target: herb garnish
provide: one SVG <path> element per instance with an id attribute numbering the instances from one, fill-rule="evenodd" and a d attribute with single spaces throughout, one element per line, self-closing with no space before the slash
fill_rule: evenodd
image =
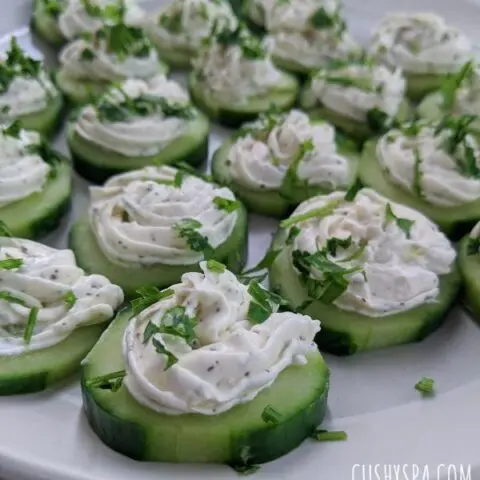
<path id="1" fill-rule="evenodd" d="M 301 230 L 299 227 L 295 226 L 292 226 L 290 230 L 288 236 L 286 240 L 286 245 L 292 245 L 296 237 L 300 234 Z"/>
<path id="2" fill-rule="evenodd" d="M 8 259 L 0 260 L 0 269 L 9 270 L 20 268 L 23 264 L 24 263 L 23 259 L 10 258 L 6 258 Z"/>
<path id="3" fill-rule="evenodd" d="M 244 137 L 249 134 L 253 136 L 255 139 L 265 141 L 269 134 L 273 129 L 276 126 L 285 120 L 286 114 L 280 111 L 278 107 L 274 104 L 271 104 L 267 110 L 258 117 L 255 121 L 244 124 L 234 135 L 235 139 Z"/>
<path id="4" fill-rule="evenodd" d="M 29 313 L 29 314 L 26 327 L 24 333 L 24 338 L 25 344 L 30 344 L 36 322 L 37 321 L 38 309 L 37 307 L 32 307 Z"/>
<path id="5" fill-rule="evenodd" d="M 431 395 L 435 393 L 434 390 L 434 381 L 432 378 L 426 377 L 422 377 L 415 385 L 415 389 L 425 395 Z"/>
<path id="6" fill-rule="evenodd" d="M 263 288 L 257 280 L 253 280 L 248 287 L 248 293 L 252 296 L 247 315 L 250 322 L 257 324 L 262 323 L 270 317 L 276 308 L 277 308 L 281 305 L 285 305 L 286 303 L 284 299 L 278 295 Z"/>
<path id="7" fill-rule="evenodd" d="M 174 181 L 174 185 L 176 188 L 180 188 L 182 185 L 184 177 L 184 172 L 180 170 L 178 170 L 175 175 Z"/>
<path id="8" fill-rule="evenodd" d="M 328 238 L 326 245 L 326 249 L 329 254 L 333 256 L 336 256 L 338 248 L 347 249 L 352 245 L 352 238 L 351 236 L 347 238 L 340 238 L 334 237 Z"/>
<path id="9" fill-rule="evenodd" d="M 228 199 L 221 197 L 217 196 L 213 198 L 213 202 L 214 204 L 218 209 L 226 211 L 227 213 L 231 213 L 237 210 L 237 209 L 241 208 L 241 204 L 239 201 L 235 200 Z"/>
<path id="10" fill-rule="evenodd" d="M 43 4 L 42 7 L 46 14 L 56 18 L 62 13 L 63 9 L 61 5 L 59 0 L 41 0 Z"/>
<path id="11" fill-rule="evenodd" d="M 281 222 L 280 225 L 283 228 L 288 228 L 294 225 L 308 220 L 312 218 L 322 218 L 327 216 L 331 214 L 337 207 L 341 202 L 341 200 L 332 200 L 322 207 L 310 210 L 302 214 L 295 215 Z"/>
<path id="12" fill-rule="evenodd" d="M 160 15 L 158 19 L 158 24 L 166 30 L 173 34 L 182 32 L 182 15 L 181 11 L 177 11 L 172 14 L 166 12 Z"/>
<path id="13" fill-rule="evenodd" d="M 62 162 L 62 157 L 42 138 L 39 143 L 31 144 L 26 147 L 26 151 L 30 154 L 40 156 L 44 162 L 48 164 L 52 167 L 49 173 L 49 178 L 55 178 L 57 172 L 57 168 L 58 164 Z"/>
<path id="14" fill-rule="evenodd" d="M 211 259 L 207 261 L 207 269 L 212 272 L 221 274 L 225 272 L 226 268 L 223 264 L 213 259 Z"/>
<path id="15" fill-rule="evenodd" d="M 178 362 L 178 358 L 171 352 L 168 349 L 161 341 L 154 337 L 153 339 L 152 337 L 152 343 L 157 353 L 166 357 L 166 362 L 164 370 L 167 370 L 171 367 Z"/>
<path id="16" fill-rule="evenodd" d="M 13 138 L 19 139 L 20 138 L 20 134 L 22 130 L 19 120 L 15 120 L 7 127 L 2 130 L 4 136 L 9 136 Z"/>
<path id="17" fill-rule="evenodd" d="M 336 27 L 340 32 L 344 31 L 346 27 L 345 21 L 341 18 L 339 8 L 333 14 L 329 14 L 324 7 L 320 7 L 314 12 L 310 18 L 310 22 L 313 27 L 317 29 L 324 29 Z"/>
<path id="18" fill-rule="evenodd" d="M 96 388 L 104 390 L 109 390 L 113 392 L 113 393 L 119 390 L 122 385 L 123 381 L 126 375 L 126 370 L 121 370 L 87 380 L 86 379 L 85 386 L 88 388 Z"/>
<path id="19" fill-rule="evenodd" d="M 18 297 L 14 296 L 14 295 L 7 291 L 0 291 L 0 300 L 4 300 L 8 302 L 24 306 L 26 306 L 26 302 L 22 299 Z"/>
<path id="20" fill-rule="evenodd" d="M 376 132 L 381 132 L 385 130 L 388 126 L 389 122 L 389 118 L 388 114 L 378 108 L 373 108 L 368 111 L 366 117 L 367 123 L 372 130 Z"/>
<path id="21" fill-rule="evenodd" d="M 280 189 L 281 193 L 289 197 L 291 196 L 290 192 L 299 190 L 300 189 L 308 190 L 308 179 L 300 180 L 297 173 L 299 164 L 305 157 L 309 153 L 315 149 L 312 139 L 308 139 L 300 145 L 294 158 L 290 164 L 284 176 Z"/>
<path id="22" fill-rule="evenodd" d="M 344 441 L 348 439 L 348 434 L 344 431 L 329 431 L 320 429 L 313 432 L 312 438 L 318 441 Z"/>
<path id="23" fill-rule="evenodd" d="M 261 416 L 263 421 L 268 424 L 269 423 L 274 424 L 272 425 L 277 425 L 281 422 L 282 416 L 281 414 L 270 405 L 267 405 L 262 412 Z"/>
<path id="24" fill-rule="evenodd" d="M 357 194 L 363 187 L 359 179 L 358 181 L 358 178 L 355 182 L 347 191 L 344 198 L 346 202 L 347 201 L 352 202 L 355 198 Z"/>
<path id="25" fill-rule="evenodd" d="M 133 315 L 135 316 L 148 307 L 155 303 L 170 297 L 175 293 L 173 289 L 160 290 L 154 286 L 148 286 L 140 288 L 136 292 L 141 296 L 131 301 L 131 306 L 133 311 Z"/>
<path id="26" fill-rule="evenodd" d="M 456 98 L 456 93 L 464 81 L 472 81 L 474 75 L 475 65 L 473 61 L 469 61 L 456 73 L 447 75 L 441 86 L 441 91 L 443 98 L 443 109 L 448 111 L 452 109 L 454 106 Z"/>
<path id="27" fill-rule="evenodd" d="M 387 203 L 385 210 L 385 223 L 384 228 L 386 228 L 389 222 L 395 222 L 398 227 L 405 233 L 408 239 L 412 238 L 411 237 L 411 229 L 415 222 L 413 220 L 402 218 L 396 216 L 393 211 L 390 203 Z"/>
<path id="28" fill-rule="evenodd" d="M 72 309 L 75 304 L 77 300 L 77 298 L 75 294 L 72 290 L 69 290 L 63 297 L 63 302 L 67 305 L 68 309 Z"/>
<path id="29" fill-rule="evenodd" d="M 213 247 L 211 246 L 207 237 L 202 234 L 197 230 L 203 226 L 200 222 L 194 219 L 184 219 L 172 225 L 173 230 L 182 238 L 183 238 L 190 249 L 196 252 L 202 252 L 205 259 L 209 259 L 213 255 L 214 251 Z"/>
<path id="30" fill-rule="evenodd" d="M 480 251 L 480 238 L 478 237 L 474 238 L 472 237 L 468 237 L 467 244 L 467 255 L 475 255 L 479 253 Z"/>
<path id="31" fill-rule="evenodd" d="M 80 0 L 87 14 L 92 17 L 105 19 L 113 23 L 121 22 L 124 18 L 126 11 L 126 6 L 124 0 L 117 0 L 116 5 L 115 3 L 111 3 L 102 8 L 102 6 L 91 2 L 91 0 Z"/>

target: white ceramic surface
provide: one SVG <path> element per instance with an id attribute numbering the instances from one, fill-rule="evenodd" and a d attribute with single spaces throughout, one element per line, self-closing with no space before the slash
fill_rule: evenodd
<path id="1" fill-rule="evenodd" d="M 390 477 L 369 475 L 368 465 L 380 465 L 381 473 L 385 465 L 402 465 L 407 475 L 393 473 L 392 479 L 436 479 L 439 464 L 456 465 L 454 477 L 451 469 L 440 467 L 441 478 L 460 480 L 460 464 L 471 465 L 471 479 L 480 478 L 480 458 L 478 445 L 480 390 L 480 330 L 459 306 L 452 313 L 444 326 L 423 343 L 343 358 L 326 356 L 332 372 L 329 412 L 326 424 L 328 428 L 346 430 L 350 436 L 348 442 L 320 444 L 308 441 L 294 452 L 279 460 L 264 466 L 253 478 L 320 480 L 378 480 Z M 78 384 L 73 380 L 58 388 L 41 394 L 18 397 L 0 398 L 0 474 L 6 480 L 83 480 L 234 479 L 238 476 L 227 467 L 190 465 L 144 464 L 129 460 L 108 449 L 92 433 L 82 413 Z M 446 16 L 480 43 L 480 0 L 404 0 L 402 10 L 433 10 Z M 365 40 L 374 24 L 387 11 L 398 8 L 396 0 L 346 0 L 346 10 L 354 35 L 361 40 Z M 15 31 L 20 36 L 22 45 L 38 53 L 37 46 L 30 37 L 27 28 L 32 0 L 0 0 L 0 32 L 3 36 Z M 252 216 L 250 223 L 250 265 L 262 257 L 276 224 L 273 220 Z M 44 242 L 59 247 L 65 247 L 69 223 L 86 208 L 88 183 L 76 176 L 74 205 L 68 222 Z M 437 393 L 434 399 L 422 399 L 412 386 L 423 376 L 432 376 L 437 382 Z M 211 138 L 211 151 L 215 149 L 228 131 L 214 126 Z M 163 0 L 144 1 L 148 8 L 161 5 Z M 65 150 L 63 136 L 56 140 L 60 149 Z M 356 466 L 352 476 L 352 470 L 356 464 L 367 465 L 367 471 Z M 54 58 L 43 48 L 49 62 Z M 0 49 L 5 47 L 6 37 L 0 43 Z M 429 476 L 426 477 L 424 465 L 428 465 Z"/>

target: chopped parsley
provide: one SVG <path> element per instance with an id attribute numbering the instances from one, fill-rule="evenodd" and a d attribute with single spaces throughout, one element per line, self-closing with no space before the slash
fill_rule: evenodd
<path id="1" fill-rule="evenodd" d="M 312 438 L 318 441 L 344 441 L 348 439 L 348 434 L 344 431 L 330 431 L 319 429 L 313 433 Z"/>
<path id="2" fill-rule="evenodd" d="M 393 211 L 390 203 L 387 203 L 385 210 L 385 224 L 384 229 L 390 222 L 394 222 L 405 234 L 408 239 L 412 238 L 411 237 L 411 229 L 415 222 L 413 220 L 402 218 L 396 216 Z"/>
<path id="3" fill-rule="evenodd" d="M 478 237 L 474 238 L 472 237 L 468 237 L 467 244 L 467 255 L 475 255 L 479 253 L 480 251 L 480 238 Z"/>
<path id="4" fill-rule="evenodd" d="M 443 98 L 443 110 L 450 111 L 454 107 L 457 91 L 465 81 L 472 81 L 474 76 L 475 66 L 474 61 L 469 61 L 456 73 L 447 75 L 441 86 L 440 92 L 441 91 Z"/>
<path id="5" fill-rule="evenodd" d="M 220 274 L 225 272 L 226 268 L 225 265 L 213 259 L 211 259 L 207 261 L 207 269 L 212 272 Z"/>
<path id="6" fill-rule="evenodd" d="M 213 39 L 218 44 L 227 48 L 231 46 L 238 46 L 241 50 L 244 57 L 251 60 L 258 60 L 266 57 L 266 49 L 261 39 L 252 35 L 244 25 L 240 23 L 235 27 L 229 25 L 225 22 L 217 21 L 212 31 L 211 37 L 205 40 L 209 43 Z"/>
<path id="7" fill-rule="evenodd" d="M 434 388 L 434 381 L 432 378 L 426 377 L 422 377 L 415 385 L 415 389 L 424 395 L 431 395 L 435 393 Z"/>
<path id="8" fill-rule="evenodd" d="M 85 386 L 88 388 L 96 388 L 104 390 L 109 390 L 114 393 L 118 391 L 121 387 L 126 374 L 126 370 L 121 370 L 87 380 L 86 379 Z"/>
<path id="9" fill-rule="evenodd" d="M 166 361 L 164 370 L 168 370 L 170 368 L 175 364 L 178 362 L 178 358 L 159 340 L 156 338 L 152 338 L 152 343 L 157 353 L 166 357 Z"/>
<path id="10" fill-rule="evenodd" d="M 389 123 L 389 119 L 388 114 L 378 108 L 373 108 L 367 111 L 367 124 L 373 131 L 378 132 L 382 132 L 387 128 Z"/>
<path id="11" fill-rule="evenodd" d="M 93 61 L 95 58 L 95 53 L 92 49 L 88 48 L 84 48 L 80 55 L 80 60 L 85 61 Z"/>
<path id="12" fill-rule="evenodd" d="M 244 124 L 233 137 L 236 138 L 242 138 L 249 134 L 258 140 L 265 141 L 273 128 L 283 122 L 287 114 L 282 113 L 275 104 L 271 104 L 266 112 L 262 113 L 255 121 Z"/>
<path id="13" fill-rule="evenodd" d="M 239 201 L 235 200 L 227 199 L 222 197 L 216 196 L 213 200 L 214 205 L 219 209 L 222 210 L 226 211 L 227 213 L 231 213 L 235 211 L 240 208 L 241 208 L 241 204 Z"/>
<path id="14" fill-rule="evenodd" d="M 188 247 L 193 251 L 203 253 L 205 259 L 209 259 L 213 255 L 214 251 L 213 247 L 211 246 L 207 237 L 202 234 L 197 230 L 203 226 L 200 222 L 194 219 L 184 219 L 174 224 L 172 227 L 179 237 L 184 239 Z"/>
<path id="15" fill-rule="evenodd" d="M 63 301 L 67 306 L 70 310 L 74 306 L 77 300 L 77 298 L 75 294 L 72 290 L 69 290 L 63 297 Z"/>
<path id="16" fill-rule="evenodd" d="M 56 167 L 62 162 L 62 158 L 49 144 L 49 143 L 42 138 L 39 143 L 27 145 L 26 149 L 28 153 L 33 155 L 37 155 L 41 157 L 45 163 L 49 164 L 52 168 L 49 174 L 50 178 L 55 178 L 57 171 Z"/>
<path id="17" fill-rule="evenodd" d="M 86 13 L 90 16 L 96 18 L 100 18 L 115 23 L 121 22 L 124 19 L 126 11 L 125 0 L 117 0 L 115 4 L 114 2 L 108 4 L 104 7 L 96 3 L 94 3 L 90 0 L 80 0 L 84 8 Z"/>
<path id="18" fill-rule="evenodd" d="M 133 315 L 135 316 L 145 309 L 154 304 L 171 296 L 175 293 L 173 289 L 160 290 L 154 286 L 147 286 L 141 288 L 137 290 L 139 297 L 131 301 L 131 306 L 133 311 Z"/>
<path id="19" fill-rule="evenodd" d="M 274 311 L 281 305 L 285 305 L 286 303 L 284 299 L 278 295 L 263 288 L 257 280 L 253 280 L 248 287 L 248 292 L 252 298 L 250 302 L 247 316 L 250 322 L 257 324 L 262 323 L 270 317 Z"/>
<path id="20" fill-rule="evenodd" d="M 326 245 L 326 249 L 329 254 L 333 256 L 336 256 L 338 248 L 347 249 L 352 245 L 352 238 L 351 236 L 343 239 L 334 237 L 328 238 Z"/>
<path id="21" fill-rule="evenodd" d="M 263 421 L 268 424 L 278 425 L 281 421 L 282 417 L 282 415 L 270 405 L 267 405 L 262 412 L 261 416 Z"/>
<path id="22" fill-rule="evenodd" d="M 0 260 L 0 269 L 9 270 L 20 268 L 23 264 L 24 263 L 23 259 L 7 258 L 8 259 Z"/>
<path id="23" fill-rule="evenodd" d="M 346 29 L 346 25 L 343 19 L 341 18 L 339 9 L 332 14 L 330 14 L 326 11 L 324 7 L 319 7 L 312 15 L 310 18 L 310 24 L 316 29 L 322 30 L 323 29 L 330 29 L 335 28 L 342 32 Z"/>
<path id="24" fill-rule="evenodd" d="M 180 170 L 178 170 L 175 175 L 174 181 L 174 185 L 176 188 L 180 188 L 182 185 L 184 177 L 184 172 Z"/>
<path id="25" fill-rule="evenodd" d="M 7 127 L 2 130 L 4 136 L 9 136 L 13 138 L 19 139 L 22 129 L 19 121 L 15 120 Z"/>
<path id="26" fill-rule="evenodd" d="M 30 310 L 29 314 L 26 327 L 24 333 L 24 340 L 25 344 L 30 344 L 34 329 L 36 324 L 38 313 L 38 307 L 34 307 Z"/>
<path id="27" fill-rule="evenodd" d="M 10 303 L 19 304 L 17 305 L 27 306 L 25 301 L 24 300 L 20 298 L 15 296 L 9 292 L 7 291 L 0 291 L 0 300 L 4 300 Z"/>

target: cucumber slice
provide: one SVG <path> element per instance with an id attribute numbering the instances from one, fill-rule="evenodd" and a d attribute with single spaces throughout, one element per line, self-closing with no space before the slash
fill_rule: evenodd
<path id="1" fill-rule="evenodd" d="M 469 235 L 466 235 L 459 244 L 458 255 L 458 262 L 463 281 L 463 294 L 465 302 L 468 307 L 472 312 L 477 322 L 480 322 L 480 255 L 468 255 L 467 250 Z"/>
<path id="2" fill-rule="evenodd" d="M 31 28 L 40 38 L 56 49 L 60 48 L 66 41 L 58 26 L 57 19 L 46 11 L 44 2 L 40 0 L 36 0 L 34 3 L 34 8 L 31 20 Z"/>
<path id="3" fill-rule="evenodd" d="M 251 188 L 245 187 L 237 182 L 232 176 L 228 164 L 228 155 L 231 147 L 235 141 L 233 138 L 225 142 L 214 154 L 211 167 L 213 177 L 217 183 L 228 186 L 244 204 L 248 209 L 254 212 L 265 215 L 280 218 L 285 217 L 293 208 L 306 199 L 316 195 L 331 193 L 331 191 L 320 187 L 314 187 L 304 188 L 290 192 L 285 192 L 280 190 L 262 189 L 255 190 Z M 357 178 L 358 159 L 358 155 L 353 148 L 348 149 L 340 147 L 339 150 L 349 161 L 351 170 L 349 185 L 353 184 Z"/>
<path id="4" fill-rule="evenodd" d="M 149 165 L 172 164 L 184 161 L 196 167 L 201 165 L 208 158 L 209 138 L 209 123 L 206 117 L 199 112 L 197 117 L 189 123 L 183 135 L 169 144 L 156 156 L 127 157 L 115 152 L 106 150 L 84 139 L 75 132 L 74 125 L 69 126 L 67 134 L 68 143 L 71 153 L 75 168 L 84 178 L 96 183 L 102 183 L 111 176 L 127 171 L 141 168 Z"/>
<path id="5" fill-rule="evenodd" d="M 84 105 L 93 101 L 101 95 L 105 93 L 112 83 L 107 81 L 99 82 L 80 80 L 73 78 L 67 74 L 63 68 L 60 68 L 57 72 L 55 78 L 57 85 L 71 104 L 75 106 Z M 160 62 L 158 73 L 161 74 L 167 74 L 169 69 L 168 69 L 167 65 Z"/>
<path id="6" fill-rule="evenodd" d="M 188 81 L 190 94 L 193 102 L 211 118 L 227 126 L 236 127 L 247 121 L 253 120 L 261 113 L 265 112 L 273 105 L 277 107 L 280 111 L 286 111 L 293 107 L 296 101 L 299 86 L 297 80 L 290 74 L 284 73 L 282 79 L 282 83 L 270 92 L 264 96 L 251 99 L 248 103 L 241 105 L 224 105 L 215 103 L 208 95 L 205 89 L 197 80 L 195 73 L 190 73 Z"/>
<path id="7" fill-rule="evenodd" d="M 434 91 L 440 89 L 445 78 L 445 75 L 427 74 L 414 74 L 403 72 L 407 80 L 407 97 L 411 99 L 414 102 L 418 103 L 429 93 Z"/>
<path id="8" fill-rule="evenodd" d="M 141 266 L 137 265 L 125 266 L 112 263 L 103 254 L 90 227 L 88 217 L 84 216 L 73 225 L 69 239 L 69 247 L 74 251 L 78 265 L 89 273 L 94 273 L 106 276 L 113 283 L 121 287 L 126 297 L 133 297 L 137 295 L 136 290 L 145 285 L 154 285 L 163 288 L 179 282 L 183 274 L 192 271 L 200 271 L 198 264 L 192 265 L 165 265 L 159 264 L 152 266 Z M 239 272 L 245 264 L 247 255 L 248 235 L 248 226 L 246 210 L 242 207 L 239 211 L 237 223 L 230 237 L 216 249 L 214 258 L 225 264 L 228 269 L 234 272 Z"/>
<path id="9" fill-rule="evenodd" d="M 190 68 L 192 59 L 194 59 L 197 53 L 189 49 L 173 48 L 169 45 L 164 45 L 153 35 L 148 36 L 152 42 L 155 46 L 161 59 L 172 68 L 180 70 L 186 70 Z"/>
<path id="10" fill-rule="evenodd" d="M 293 60 L 286 59 L 277 55 L 273 54 L 272 58 L 276 66 L 281 69 L 296 75 L 302 80 L 306 80 L 313 70 L 314 71 L 317 67 L 310 68 L 297 62 Z"/>
<path id="11" fill-rule="evenodd" d="M 17 118 L 22 128 L 36 131 L 42 135 L 42 136 L 49 137 L 53 136 L 56 132 L 62 120 L 62 112 L 64 105 L 62 96 L 59 94 L 49 99 L 48 105 L 44 110 L 21 116 Z"/>
<path id="12" fill-rule="evenodd" d="M 372 140 L 365 145 L 364 151 L 360 162 L 359 177 L 363 185 L 371 188 L 395 202 L 403 204 L 413 208 L 421 212 L 434 222 L 450 237 L 457 240 L 473 227 L 473 225 L 480 217 L 480 199 L 466 204 L 450 207 L 440 206 L 436 206 L 424 200 L 391 182 L 388 177 L 383 171 L 376 158 L 376 141 Z"/>
<path id="13" fill-rule="evenodd" d="M 55 177 L 49 179 L 41 192 L 34 193 L 26 198 L 1 208 L 0 209 L 0 218 L 6 225 L 14 237 L 29 239 L 35 239 L 55 229 L 59 224 L 64 214 L 68 211 L 70 204 L 70 198 L 72 189 L 71 180 L 71 168 L 69 163 L 66 159 L 56 166 L 57 172 Z"/>
<path id="14" fill-rule="evenodd" d="M 308 112 L 313 117 L 323 119 L 331 123 L 341 131 L 353 138 L 360 141 L 364 141 L 374 136 L 378 135 L 379 132 L 372 129 L 367 122 L 358 122 L 326 107 L 317 105 L 312 110 L 311 106 L 310 94 L 306 88 L 300 95 L 300 104 L 301 108 Z M 396 119 L 398 122 L 403 123 L 413 117 L 413 109 L 406 99 L 401 104 Z"/>
<path id="15" fill-rule="evenodd" d="M 14 356 L 0 356 L 0 395 L 7 395 L 31 393 L 43 390 L 48 387 L 69 376 L 79 369 L 81 362 L 96 343 L 106 325 L 93 325 L 80 328 L 71 333 L 67 338 L 54 346 Z"/>
<path id="16" fill-rule="evenodd" d="M 455 301 L 460 285 L 460 276 L 456 265 L 451 272 L 440 279 L 440 292 L 437 303 L 429 303 L 413 309 L 386 317 L 374 318 L 342 310 L 334 305 L 328 305 L 316 300 L 302 312 L 316 319 L 321 319 L 322 329 L 316 337 L 316 341 L 322 351 L 330 352 L 336 355 L 351 355 L 358 352 L 414 342 L 421 341 L 442 324 L 446 314 Z M 281 250 L 269 270 L 269 277 L 272 290 L 277 292 L 285 298 L 293 309 L 299 308 L 309 297 L 306 289 L 292 266 L 290 252 L 292 248 L 286 245 L 286 231 L 281 229 L 275 235 L 272 245 L 272 249 Z"/>
<path id="17" fill-rule="evenodd" d="M 82 387 L 85 412 L 92 428 L 104 443 L 118 452 L 138 460 L 172 462 L 187 462 L 243 464 L 247 461 L 252 464 L 269 461 L 288 453 L 309 436 L 324 418 L 329 381 L 328 369 L 319 352 L 311 353 L 305 366 L 291 366 L 281 373 L 270 388 L 263 391 L 253 400 L 216 416 L 206 416 L 197 414 L 179 415 L 166 415 L 157 413 L 137 403 L 123 386 L 116 392 L 86 387 L 86 382 L 96 377 L 125 369 L 121 343 L 126 325 L 130 317 L 130 310 L 123 310 L 117 317 L 85 360 L 83 366 Z M 262 419 L 262 411 L 269 404 L 283 416 L 279 425 L 268 425 Z"/>

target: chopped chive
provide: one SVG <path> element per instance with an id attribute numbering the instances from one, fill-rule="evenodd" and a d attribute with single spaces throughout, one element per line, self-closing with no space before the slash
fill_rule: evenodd
<path id="1" fill-rule="evenodd" d="M 8 259 L 0 260 L 0 269 L 10 270 L 18 268 L 22 266 L 24 262 L 23 259 L 19 259 L 9 258 Z"/>
<path id="2" fill-rule="evenodd" d="M 435 393 L 434 390 L 434 381 L 432 378 L 426 377 L 422 377 L 415 385 L 415 389 L 423 394 L 427 395 L 431 395 Z"/>
<path id="3" fill-rule="evenodd" d="M 344 441 L 348 439 L 348 434 L 344 431 L 334 431 L 320 430 L 316 430 L 313 435 L 312 438 L 313 438 L 318 441 Z"/>
<path id="4" fill-rule="evenodd" d="M 126 370 L 120 370 L 112 373 L 86 380 L 85 385 L 88 388 L 96 388 L 104 390 L 109 390 L 113 392 L 113 393 L 119 390 L 122 385 L 124 379 L 126 375 Z"/>
<path id="5" fill-rule="evenodd" d="M 281 222 L 280 225 L 283 228 L 288 228 L 298 223 L 306 221 L 312 218 L 322 218 L 327 216 L 331 214 L 337 207 L 341 202 L 340 200 L 331 201 L 324 206 L 316 209 L 313 209 L 302 214 L 295 215 Z"/>
<path id="6" fill-rule="evenodd" d="M 171 296 L 175 293 L 173 289 L 168 289 L 160 291 L 157 287 L 153 286 L 147 286 L 137 290 L 137 292 L 140 296 L 130 302 L 133 311 L 133 315 L 135 316 L 148 307 L 154 304 Z"/>
<path id="7" fill-rule="evenodd" d="M 33 307 L 30 311 L 27 322 L 27 325 L 24 332 L 24 340 L 26 344 L 30 344 L 36 322 L 37 321 L 38 309 L 37 307 Z"/>
<path id="8" fill-rule="evenodd" d="M 270 405 L 267 405 L 264 409 L 261 416 L 263 421 L 266 423 L 270 423 L 274 425 L 278 425 L 281 421 L 282 417 L 282 415 Z"/>
<path id="9" fill-rule="evenodd" d="M 10 292 L 6 291 L 0 291 L 0 300 L 4 300 L 11 303 L 18 304 L 24 306 L 26 306 L 26 302 L 22 299 L 11 294 Z"/>
<path id="10" fill-rule="evenodd" d="M 422 159 L 418 148 L 414 148 L 414 152 L 415 159 L 414 168 L 413 191 L 421 198 L 423 197 L 422 182 L 422 171 L 421 169 Z"/>

